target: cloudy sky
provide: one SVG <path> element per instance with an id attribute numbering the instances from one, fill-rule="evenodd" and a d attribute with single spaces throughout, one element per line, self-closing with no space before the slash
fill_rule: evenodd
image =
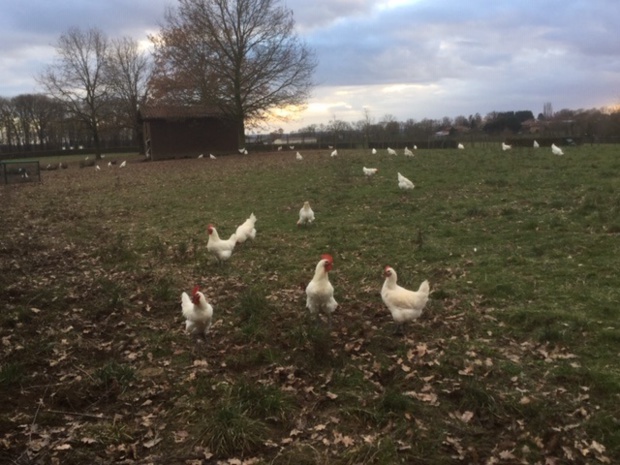
<path id="1" fill-rule="evenodd" d="M 617 0 L 282 0 L 293 11 L 298 33 L 316 53 L 319 64 L 315 75 L 316 87 L 305 111 L 288 123 L 274 125 L 291 131 L 310 124 L 326 124 L 334 118 L 351 122 L 363 119 L 365 108 L 376 122 L 390 114 L 398 120 L 451 117 L 496 111 L 529 110 L 540 114 L 545 102 L 551 102 L 554 110 L 599 108 L 620 103 L 620 5 Z M 41 91 L 34 78 L 54 59 L 56 44 L 60 35 L 75 26 L 85 29 L 96 26 L 110 37 L 130 36 L 146 42 L 148 35 L 158 32 L 166 8 L 178 4 L 173 0 L 0 0 L 0 97 Z"/>

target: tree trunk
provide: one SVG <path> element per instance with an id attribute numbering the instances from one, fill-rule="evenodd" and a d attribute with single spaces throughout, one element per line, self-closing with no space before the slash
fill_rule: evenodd
<path id="1" fill-rule="evenodd" d="M 237 128 L 238 144 L 238 148 L 240 149 L 245 147 L 245 129 L 244 122 L 243 118 L 240 118 L 236 123 Z"/>
<path id="2" fill-rule="evenodd" d="M 101 144 L 99 135 L 98 130 L 96 127 L 94 130 L 93 128 L 93 139 L 94 145 L 95 157 L 96 161 L 101 159 Z"/>

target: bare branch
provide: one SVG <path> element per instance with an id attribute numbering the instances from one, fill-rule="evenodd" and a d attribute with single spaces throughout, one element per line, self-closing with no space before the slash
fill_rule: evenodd
<path id="1" fill-rule="evenodd" d="M 277 0 L 179 0 L 178 10 L 167 11 L 166 22 L 158 36 L 154 39 L 156 68 L 153 83 L 157 99 L 214 105 L 238 122 L 240 130 L 239 139 L 243 140 L 244 123 L 257 122 L 266 118 L 269 110 L 277 107 L 305 104 L 312 87 L 311 79 L 316 65 L 315 54 L 294 34 L 294 19 L 291 11 L 279 5 Z"/>

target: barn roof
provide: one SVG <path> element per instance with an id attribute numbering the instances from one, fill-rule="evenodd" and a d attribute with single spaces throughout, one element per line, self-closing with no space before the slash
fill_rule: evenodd
<path id="1" fill-rule="evenodd" d="M 218 107 L 212 107 L 195 105 L 191 106 L 179 105 L 143 105 L 139 111 L 142 119 L 145 120 L 164 119 L 191 118 L 220 117 L 224 116 L 224 114 Z"/>

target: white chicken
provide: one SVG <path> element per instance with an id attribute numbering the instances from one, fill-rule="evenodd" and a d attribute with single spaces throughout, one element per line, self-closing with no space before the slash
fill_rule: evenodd
<path id="1" fill-rule="evenodd" d="M 183 292 L 181 296 L 182 309 L 182 313 L 186 320 L 186 331 L 192 335 L 200 336 L 204 337 L 212 324 L 213 308 L 207 301 L 205 296 L 199 289 L 199 285 L 193 288 L 191 299 L 187 292 Z"/>
<path id="2" fill-rule="evenodd" d="M 407 178 L 402 175 L 400 174 L 402 173 L 397 173 L 398 185 L 399 189 L 412 189 L 415 187 L 414 183 Z"/>
<path id="3" fill-rule="evenodd" d="M 331 157 L 336 157 L 338 154 L 337 149 L 334 149 L 331 153 Z"/>
<path id="4" fill-rule="evenodd" d="M 418 291 L 412 291 L 402 287 L 397 284 L 397 273 L 392 267 L 386 266 L 384 270 L 385 280 L 381 290 L 381 296 L 384 303 L 389 310 L 396 325 L 397 330 L 400 330 L 405 322 L 417 320 L 422 314 L 423 310 L 427 303 L 429 296 L 430 288 L 428 279 L 421 283 Z"/>
<path id="5" fill-rule="evenodd" d="M 404 155 L 409 157 L 413 157 L 414 155 L 414 154 L 411 150 L 406 147 L 405 147 L 404 151 Z"/>
<path id="6" fill-rule="evenodd" d="M 237 243 L 242 243 L 249 239 L 254 239 L 256 235 L 255 222 L 256 224 L 257 219 L 253 212 L 237 229 L 235 233 L 237 237 Z"/>
<path id="7" fill-rule="evenodd" d="M 511 145 L 505 144 L 503 141 L 501 146 L 503 151 L 506 151 L 511 149 L 512 147 Z"/>
<path id="8" fill-rule="evenodd" d="M 552 153 L 555 155 L 564 155 L 562 149 L 554 144 L 551 145 Z"/>
<path id="9" fill-rule="evenodd" d="M 397 155 L 397 152 L 393 149 L 389 147 L 387 149 L 388 154 L 391 155 Z"/>
<path id="10" fill-rule="evenodd" d="M 329 280 L 328 273 L 333 268 L 333 259 L 331 255 L 327 254 L 323 254 L 320 261 L 317 264 L 313 278 L 306 288 L 306 306 L 312 315 L 317 315 L 320 313 L 325 313 L 331 322 L 331 316 L 339 304 L 334 298 L 334 288 Z"/>
<path id="11" fill-rule="evenodd" d="M 371 152 L 373 155 L 377 154 L 377 151 L 374 147 Z"/>
<path id="12" fill-rule="evenodd" d="M 299 160 L 303 160 L 303 156 L 298 152 L 296 152 L 296 159 Z"/>
<path id="13" fill-rule="evenodd" d="M 463 150 L 465 148 L 463 144 L 462 143 L 458 143 L 457 148 L 461 150 Z"/>
<path id="14" fill-rule="evenodd" d="M 374 175 L 378 172 L 378 168 L 366 168 L 364 165 L 363 170 L 363 174 L 364 172 L 365 176 L 370 177 Z"/>
<path id="15" fill-rule="evenodd" d="M 297 222 L 297 226 L 310 224 L 314 221 L 315 217 L 314 213 L 308 201 L 305 201 L 302 207 L 299 212 L 299 219 Z"/>
<path id="16" fill-rule="evenodd" d="M 200 159 L 204 158 L 204 154 L 201 154 L 196 158 Z"/>
<path id="17" fill-rule="evenodd" d="M 216 160 L 215 159 L 217 158 L 212 154 L 209 155 L 210 159 Z"/>
<path id="18" fill-rule="evenodd" d="M 209 237 L 207 245 L 207 250 L 215 256 L 220 264 L 230 258 L 231 256 L 237 241 L 236 233 L 234 233 L 226 240 L 221 240 L 216 229 L 211 223 L 208 227 L 208 231 Z"/>
<path id="19" fill-rule="evenodd" d="M 538 148 L 540 147 L 538 142 L 535 139 L 533 142 L 533 148 Z"/>
<path id="20" fill-rule="evenodd" d="M 119 168 L 124 168 L 126 165 L 126 160 L 122 162 L 119 166 Z"/>

